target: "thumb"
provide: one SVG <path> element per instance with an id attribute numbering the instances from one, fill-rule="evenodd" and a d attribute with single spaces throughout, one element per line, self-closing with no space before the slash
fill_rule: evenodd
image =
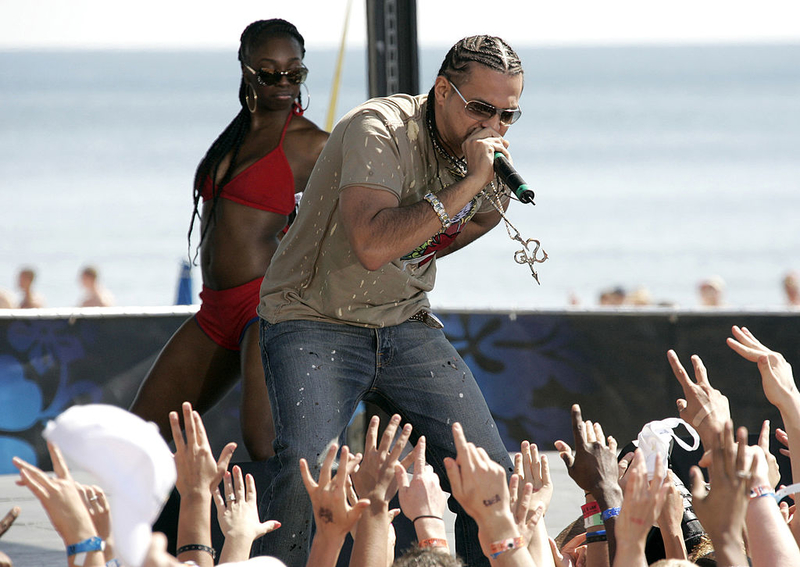
<path id="1" fill-rule="evenodd" d="M 394 468 L 395 474 L 395 479 L 399 489 L 406 488 L 409 486 L 409 481 L 407 476 L 407 472 L 405 468 L 400 462 L 396 463 Z"/>
<path id="2" fill-rule="evenodd" d="M 269 533 L 281 527 L 282 524 L 279 521 L 271 520 L 261 524 L 261 528 L 264 534 Z"/>

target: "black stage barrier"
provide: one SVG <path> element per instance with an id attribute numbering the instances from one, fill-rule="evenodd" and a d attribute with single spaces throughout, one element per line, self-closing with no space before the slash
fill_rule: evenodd
<path id="1" fill-rule="evenodd" d="M 699 354 L 708 368 L 710 381 L 729 398 L 735 423 L 756 431 L 764 418 L 780 425 L 779 414 L 765 399 L 756 365 L 740 358 L 724 344 L 733 324 L 748 326 L 763 342 L 796 364 L 800 359 L 800 311 L 753 312 L 652 310 L 644 311 L 600 311 L 482 312 L 439 311 L 446 333 L 473 372 L 484 393 L 508 449 L 514 451 L 525 438 L 548 450 L 556 439 L 571 440 L 570 405 L 580 403 L 585 417 L 602 423 L 607 434 L 614 435 L 622 445 L 635 438 L 644 422 L 676 415 L 675 402 L 682 392 L 667 363 L 666 350 L 674 348 L 691 374 L 690 354 Z M 105 403 L 127 408 L 158 353 L 175 331 L 197 308 L 153 310 L 135 313 L 112 309 L 4 311 L 0 318 L 0 473 L 16 473 L 10 459 L 15 454 L 48 470 L 50 463 L 41 433 L 48 420 L 74 404 Z M 237 385 L 204 419 L 215 453 L 231 440 L 240 443 L 234 460 L 246 459 L 239 430 L 238 410 L 240 390 Z"/>

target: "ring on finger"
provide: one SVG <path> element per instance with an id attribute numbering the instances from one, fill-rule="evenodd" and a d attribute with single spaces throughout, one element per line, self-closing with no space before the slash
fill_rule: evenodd
<path id="1" fill-rule="evenodd" d="M 736 475 L 737 478 L 744 479 L 749 479 L 753 476 L 750 472 L 746 471 L 736 471 L 735 475 Z"/>
<path id="2" fill-rule="evenodd" d="M 232 502 L 235 501 L 236 501 L 236 496 L 234 494 L 230 494 L 228 497 L 228 500 Z"/>

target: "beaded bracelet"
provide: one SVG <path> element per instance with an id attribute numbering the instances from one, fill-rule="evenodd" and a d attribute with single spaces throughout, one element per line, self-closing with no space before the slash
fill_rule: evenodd
<path id="1" fill-rule="evenodd" d="M 446 211 L 444 206 L 438 198 L 431 192 L 429 192 L 423 197 L 431 206 L 439 218 L 443 228 L 447 229 L 452 223 Z"/>
<path id="2" fill-rule="evenodd" d="M 490 547 L 490 558 L 495 559 L 500 555 L 505 552 L 525 546 L 525 542 L 524 537 L 518 536 L 513 538 L 509 538 L 492 543 Z"/>
<path id="3" fill-rule="evenodd" d="M 612 507 L 602 512 L 602 517 L 603 521 L 606 521 L 613 517 L 617 517 L 620 513 L 621 509 L 620 507 Z"/>
<path id="4" fill-rule="evenodd" d="M 447 548 L 449 547 L 448 543 L 446 539 L 436 538 L 429 538 L 419 542 L 418 547 L 423 548 L 429 548 L 427 547 L 436 548 Z"/>
<path id="5" fill-rule="evenodd" d="M 211 555 L 212 559 L 216 559 L 216 552 L 214 548 L 209 546 L 198 544 L 190 544 L 179 547 L 176 552 L 176 556 L 184 552 L 191 551 L 202 551 L 207 553 Z"/>

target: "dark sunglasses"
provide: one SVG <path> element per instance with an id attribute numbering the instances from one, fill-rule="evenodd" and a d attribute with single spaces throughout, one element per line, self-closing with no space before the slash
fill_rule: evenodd
<path id="1" fill-rule="evenodd" d="M 263 86 L 276 86 L 284 75 L 290 84 L 298 85 L 302 83 L 306 80 L 308 73 L 308 69 L 304 66 L 299 68 L 282 71 L 269 71 L 262 69 L 256 71 L 244 62 L 243 64 L 248 70 L 255 75 L 259 84 Z"/>
<path id="2" fill-rule="evenodd" d="M 501 124 L 508 126 L 514 123 L 521 117 L 522 113 L 521 108 L 509 109 L 499 109 L 492 105 L 483 101 L 475 100 L 467 101 L 456 86 L 449 79 L 448 81 L 465 104 L 465 110 L 469 116 L 477 120 L 489 120 L 499 113 Z"/>

